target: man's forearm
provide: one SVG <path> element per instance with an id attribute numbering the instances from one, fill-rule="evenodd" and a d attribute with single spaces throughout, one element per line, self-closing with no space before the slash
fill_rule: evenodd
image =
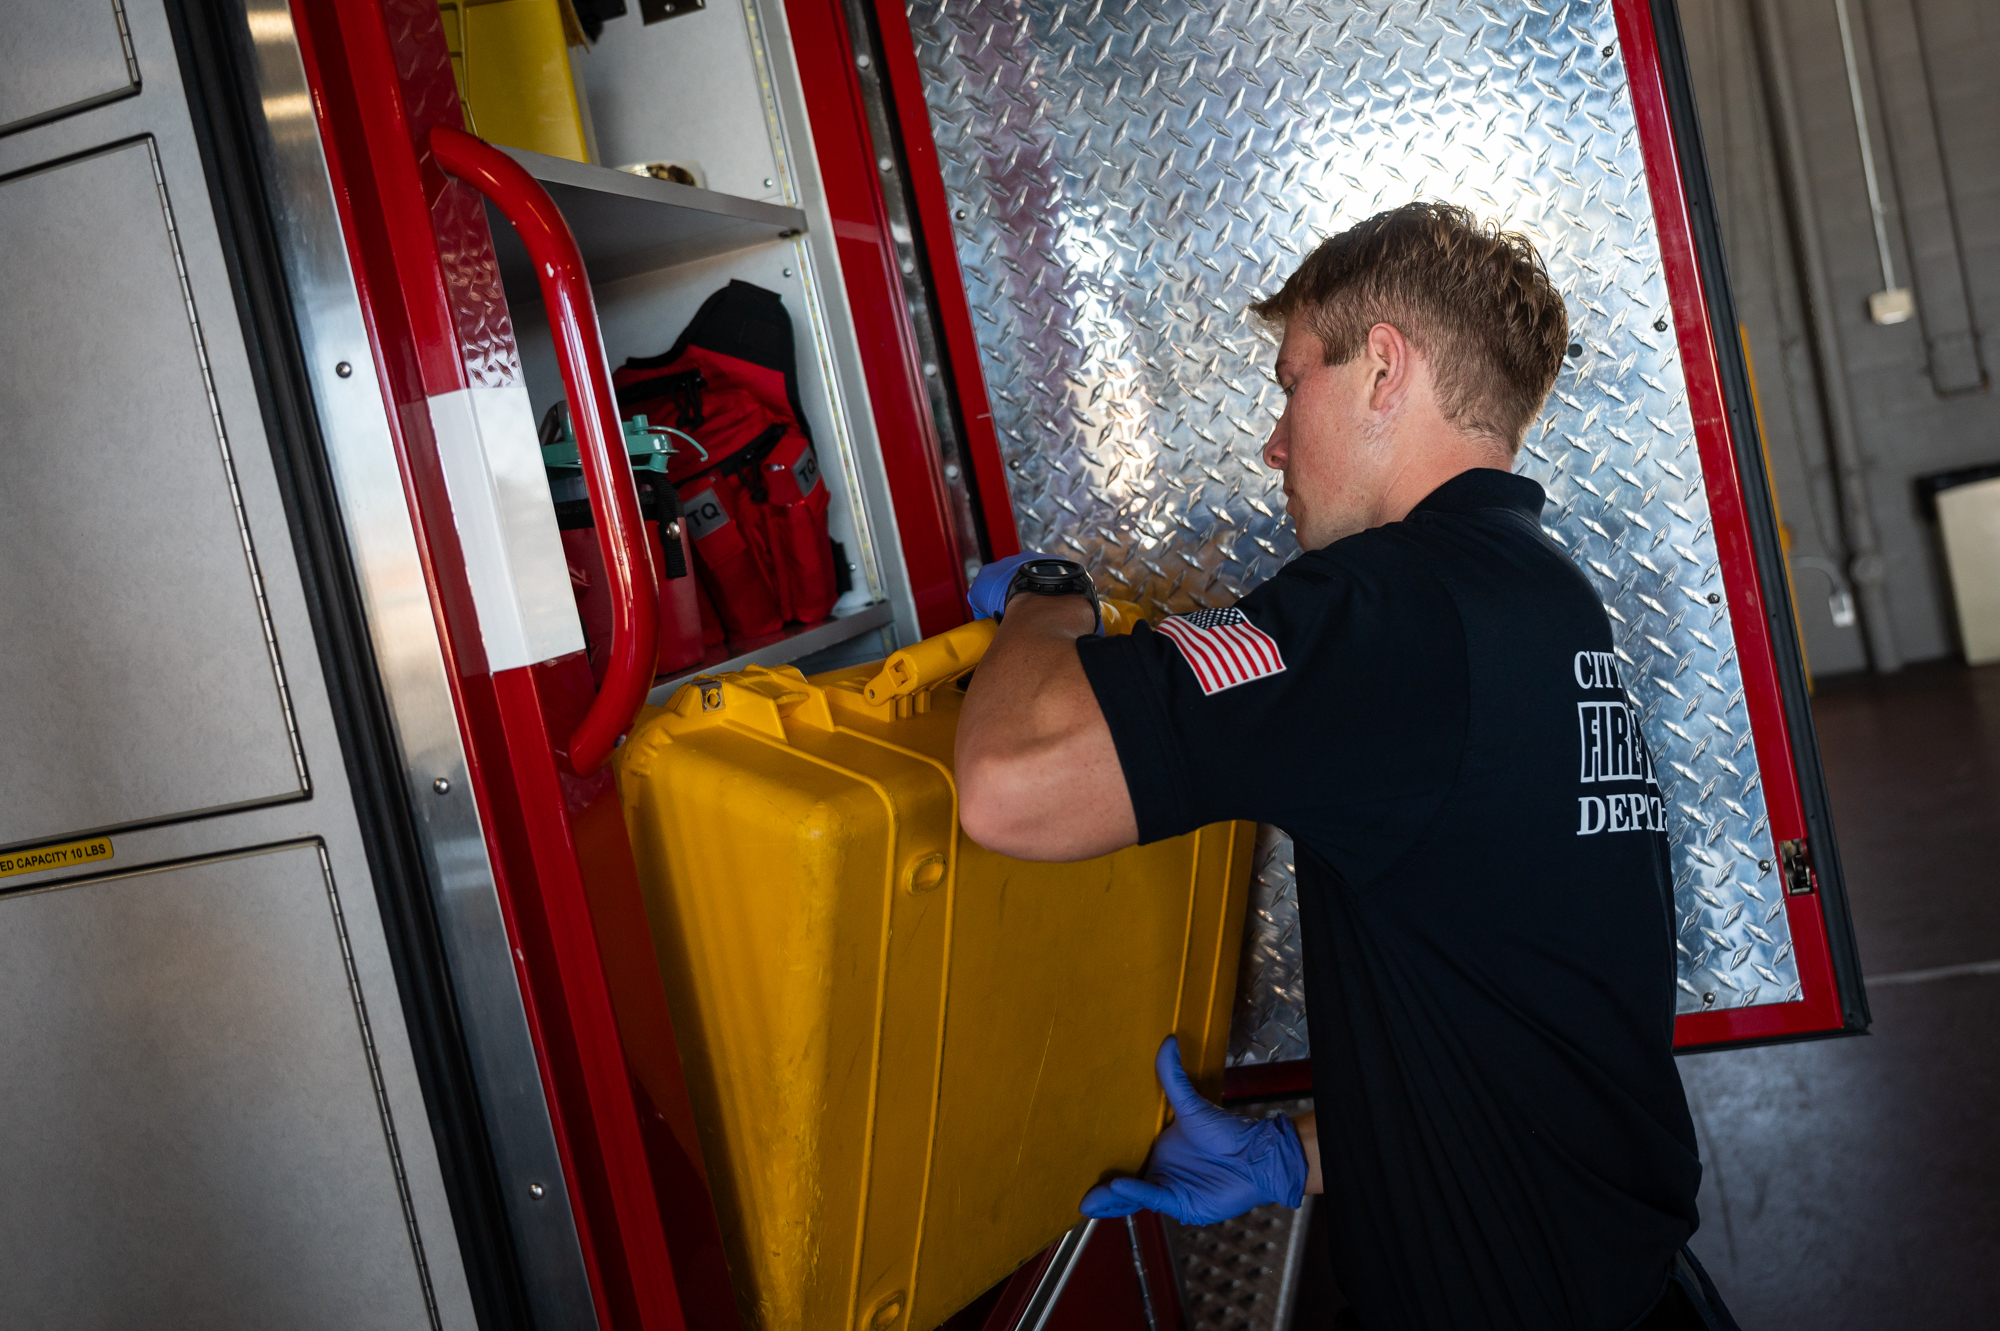
<path id="1" fill-rule="evenodd" d="M 1323 1181 L 1321 1169 L 1319 1142 L 1316 1127 L 1316 1112 L 1310 1111 L 1302 1114 L 1294 1115 L 1292 1120 L 1307 1162 L 1307 1178 L 1304 1188 L 1305 1195 L 1318 1195 L 1323 1193 Z"/>
<path id="2" fill-rule="evenodd" d="M 1094 631 L 1095 619 L 1090 603 L 1083 596 L 1015 596 L 981 662 L 960 716 L 960 755 L 1029 748 L 1065 732 L 1073 708 L 1063 686 L 1082 670 L 1076 658 L 1075 640 Z"/>

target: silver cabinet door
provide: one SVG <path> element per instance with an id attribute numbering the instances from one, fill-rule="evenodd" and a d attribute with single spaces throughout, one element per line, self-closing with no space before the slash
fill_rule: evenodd
<path id="1" fill-rule="evenodd" d="M 427 1281 L 417 1277 L 382 1105 L 370 1015 L 351 970 L 342 902 L 319 844 L 310 843 L 0 899 L 0 1010 L 10 1014 L 7 1038 L 0 1042 L 0 1160 L 16 1203 L 0 1207 L 0 1282 L 12 1326 L 416 1329 L 429 1324 Z"/>
<path id="2" fill-rule="evenodd" d="M 0 1030 L 0 1325 L 80 1327 L 431 1327 L 594 1325 L 593 1308 L 412 530 L 298 48 L 284 0 L 0 0 Z"/>
<path id="3" fill-rule="evenodd" d="M 139 72 L 129 39 L 121 0 L 76 0 L 71 2 L 9 5 L 0 33 L 0 134 L 5 134 L 138 92 Z"/>
<path id="4" fill-rule="evenodd" d="M 8 753 L 0 768 L 0 848 L 280 799 L 302 794 L 305 780 L 230 453 L 228 429 L 211 375 L 202 316 L 191 290 L 154 139 L 148 135 L 0 181 L 0 283 L 9 313 L 0 322 L 0 401 L 4 401 L 5 437 L 0 439 L 0 725 Z"/>

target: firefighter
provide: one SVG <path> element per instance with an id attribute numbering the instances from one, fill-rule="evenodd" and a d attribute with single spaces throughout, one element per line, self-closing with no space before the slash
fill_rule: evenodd
<path id="1" fill-rule="evenodd" d="M 964 828 L 981 845 L 1027 860 L 1079 860 L 1233 818 L 1275 823 L 1294 838 L 1316 1113 L 1251 1120 L 1206 1103 L 1188 1082 L 1171 1038 L 1155 1057 L 1176 1118 L 1155 1143 L 1145 1178 L 1114 1178 L 1082 1199 L 1085 1214 L 1110 1218 L 1148 1207 L 1200 1225 L 1322 1191 L 1335 1275 L 1357 1328 L 1583 1328 L 1734 1327 L 1685 1245 L 1696 1226 L 1697 1144 L 1672 1052 L 1675 976 L 1666 810 L 1600 597 L 1540 525 L 1544 490 L 1510 468 L 1567 352 L 1567 312 L 1531 244 L 1445 204 L 1417 203 L 1380 214 L 1323 242 L 1254 314 L 1281 339 L 1274 373 L 1286 405 L 1261 455 L 1281 476 L 1299 556 L 1232 606 L 1173 616 L 1127 636 L 1103 637 L 1089 576 L 1073 562 L 1032 554 L 988 565 L 972 586 L 974 611 L 1004 619 L 967 692 L 956 748 Z"/>

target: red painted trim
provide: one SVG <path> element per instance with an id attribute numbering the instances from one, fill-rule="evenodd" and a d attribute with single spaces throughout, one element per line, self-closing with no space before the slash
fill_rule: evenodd
<path id="1" fill-rule="evenodd" d="M 597 544 L 610 589 L 612 636 L 603 685 L 566 745 L 571 770 L 585 775 L 602 767 L 646 700 L 658 661 L 658 592 L 587 273 L 570 228 L 547 193 L 515 160 L 463 130 L 440 124 L 431 128 L 428 143 L 443 170 L 475 186 L 515 228 L 532 260 L 549 322 L 595 523 Z"/>
<path id="2" fill-rule="evenodd" d="M 839 0 L 787 0 L 786 11 L 811 126 L 818 172 L 834 222 L 833 233 L 874 415 L 899 535 L 922 634 L 928 637 L 964 622 L 969 613 L 965 600 L 967 582 L 953 527 L 940 443 L 922 384 L 921 361 L 894 248 L 850 39 Z"/>
<path id="3" fill-rule="evenodd" d="M 1240 1065 L 1225 1070 L 1220 1099 L 1226 1101 L 1311 1095 L 1313 1083 L 1310 1060 L 1289 1060 L 1257 1064 Z"/>
<path id="4" fill-rule="evenodd" d="M 1142 1211 L 1127 1218 L 1100 1220 L 1079 1256 L 1043 1329 L 1050 1331 L 1180 1331 L 1177 1272 L 1157 1270 L 1151 1239 L 1157 1235 L 1163 1248 L 1164 1238 L 1157 1215 Z M 1153 1298 L 1153 1319 L 1148 1320 L 1134 1259 L 1134 1238 L 1138 1238 L 1139 1258 L 1144 1264 Z"/>
<path id="5" fill-rule="evenodd" d="M 1661 71 L 1660 57 L 1649 0 L 1615 0 L 1614 6 L 1652 204 L 1720 566 L 1773 838 L 1783 840 L 1805 837 L 1805 821 L 1735 448 L 1730 432 L 1713 327 L 1709 320 Z M 1676 1022 L 1677 1047 L 1841 1029 L 1843 1023 L 1824 925 L 1816 895 L 1785 898 L 1802 985 L 1802 1002 L 1685 1015 Z"/>
<path id="6" fill-rule="evenodd" d="M 1051 1245 L 1015 1271 L 1008 1280 L 999 1298 L 982 1323 L 979 1331 L 1016 1331 L 1032 1297 L 1055 1255 L 1055 1245 Z"/>
<path id="7" fill-rule="evenodd" d="M 594 692 L 588 666 L 580 653 L 493 675 L 526 837 L 534 855 L 534 906 L 539 907 L 555 969 L 541 984 L 556 991 L 548 1009 L 560 1013 L 571 1031 L 584 1094 L 573 1120 L 595 1150 L 575 1152 L 591 1170 L 581 1181 L 592 1203 L 601 1261 L 611 1275 L 615 1258 L 622 1280 L 607 1282 L 607 1298 L 628 1301 L 614 1325 L 673 1331 L 688 1327 L 676 1278 L 676 1256 L 667 1245 L 662 1203 L 652 1173 L 648 1139 L 633 1097 L 634 1073 L 626 1058 L 635 998 L 640 1005 L 641 1037 L 660 1040 L 671 1058 L 674 1042 L 636 882 L 614 779 L 608 769 L 578 777 L 558 763 L 553 738 L 574 728 Z M 644 967 L 612 968 L 605 953 L 623 943 L 628 955 L 634 934 L 647 942 Z M 601 932 L 600 922 L 616 925 L 618 933 Z M 684 1207 L 698 1199 L 684 1196 L 673 1200 Z"/>
<path id="8" fill-rule="evenodd" d="M 558 761 L 555 735 L 571 735 L 592 700 L 590 671 L 580 654 L 495 676 L 489 673 L 429 421 L 428 397 L 467 385 L 468 349 L 489 377 L 513 358 L 506 322 L 465 333 L 497 338 L 497 346 L 474 347 L 461 337 L 452 306 L 490 249 L 475 192 L 441 174 L 426 154 L 429 130 L 460 119 L 431 0 L 361 0 L 336 6 L 295 0 L 294 14 L 433 607 L 531 1034 L 601 1326 L 663 1331 L 738 1325 L 658 971 L 648 940 L 620 808 L 608 773 L 579 778 Z M 438 218 L 466 224 L 447 275 Z"/>
<path id="9" fill-rule="evenodd" d="M 931 274 L 935 317 L 941 333 L 963 420 L 962 450 L 974 473 L 992 555 L 996 560 L 1019 552 L 1020 545 L 1004 463 L 981 365 L 979 345 L 957 255 L 950 200 L 946 192 L 907 12 L 902 0 L 873 0 L 881 39 L 879 56 L 903 142 L 909 181 L 917 212 L 916 223 Z"/>

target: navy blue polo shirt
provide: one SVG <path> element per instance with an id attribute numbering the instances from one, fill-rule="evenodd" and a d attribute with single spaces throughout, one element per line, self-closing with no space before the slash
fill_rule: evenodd
<path id="1" fill-rule="evenodd" d="M 1476 468 L 1440 486 L 1405 518 L 1303 554 L 1233 607 L 1171 618 L 1126 637 L 1081 640 L 1080 657 L 1115 741 L 1144 842 L 1228 818 L 1274 822 L 1294 839 L 1318 1130 L 1335 1275 L 1367 1331 L 1419 1328 L 1619 1331 L 1643 1315 L 1660 1294 L 1672 1256 L 1694 1230 L 1700 1170 L 1692 1124 L 1672 1054 L 1674 963 L 1665 810 L 1598 595 L 1538 524 L 1545 494 L 1531 479 Z"/>

